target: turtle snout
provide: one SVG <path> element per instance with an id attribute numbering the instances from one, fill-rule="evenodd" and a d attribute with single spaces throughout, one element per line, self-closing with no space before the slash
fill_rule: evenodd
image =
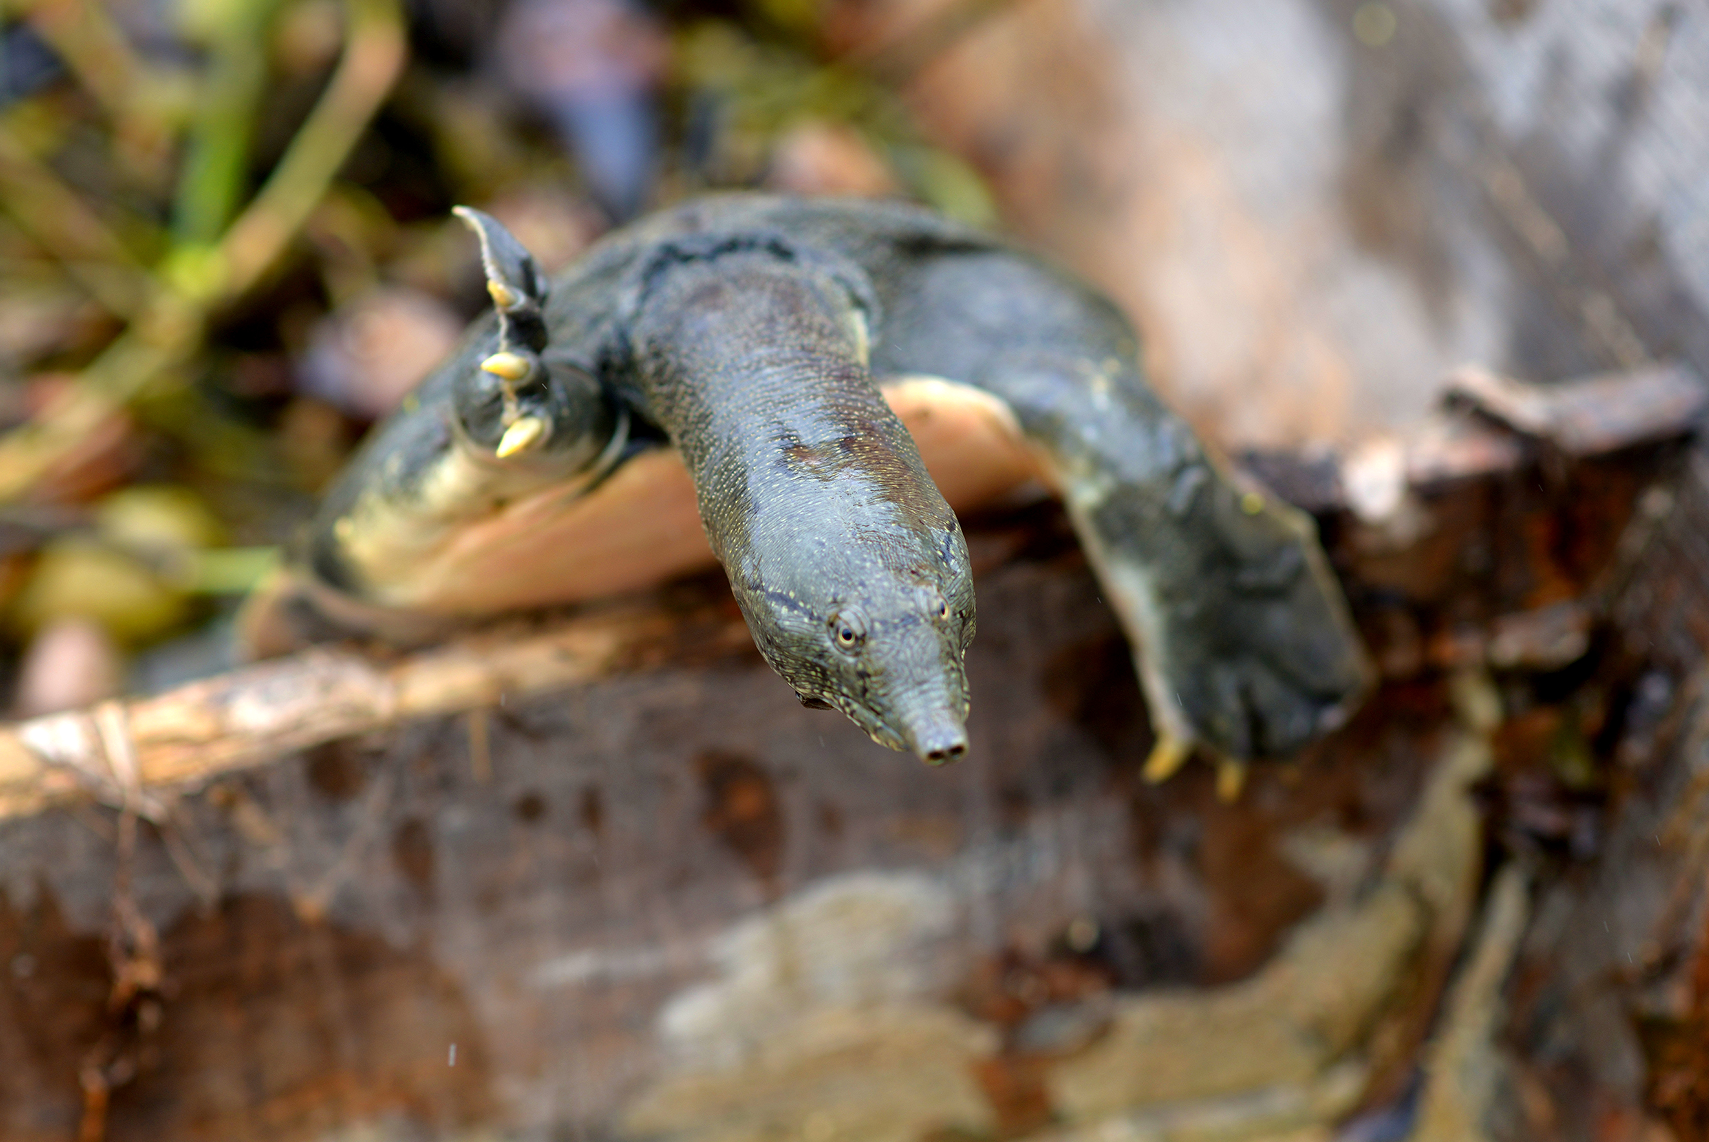
<path id="1" fill-rule="evenodd" d="M 958 760 L 966 753 L 968 745 L 967 733 L 963 721 L 948 709 L 938 708 L 911 719 L 902 726 L 902 735 L 907 747 L 929 765 L 939 766 Z"/>

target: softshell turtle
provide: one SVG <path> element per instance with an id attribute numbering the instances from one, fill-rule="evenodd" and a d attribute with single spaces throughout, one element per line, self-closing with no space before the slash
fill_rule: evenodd
<path id="1" fill-rule="evenodd" d="M 955 514 L 1037 477 L 1058 493 L 1130 641 L 1159 740 L 1148 769 L 1165 774 L 1198 742 L 1228 760 L 1289 753 L 1342 718 L 1366 685 L 1366 663 L 1309 517 L 1256 491 L 1239 489 L 1146 385 L 1133 329 L 1111 303 L 1074 278 L 990 236 L 903 204 L 739 195 L 694 200 L 611 234 L 549 284 L 520 244 L 493 218 L 458 208 L 478 235 L 494 310 L 366 443 L 323 501 L 276 602 L 296 594 L 338 622 L 370 628 L 581 600 L 662 580 L 718 558 L 764 657 L 807 704 L 839 708 L 880 743 L 941 763 L 964 753 L 968 690 L 961 660 L 974 631 L 974 598 L 966 548 Z"/>

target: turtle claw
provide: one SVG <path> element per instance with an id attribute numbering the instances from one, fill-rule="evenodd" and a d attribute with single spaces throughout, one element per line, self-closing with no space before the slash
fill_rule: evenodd
<path id="1" fill-rule="evenodd" d="M 1216 793 L 1220 801 L 1230 805 L 1238 800 L 1243 789 L 1248 769 L 1246 763 L 1230 758 L 1222 758 L 1216 762 Z"/>
<path id="2" fill-rule="evenodd" d="M 501 348 L 513 353 L 520 348 L 537 354 L 546 347 L 548 335 L 542 311 L 547 292 L 544 280 L 533 257 L 511 232 L 490 215 L 466 206 L 456 206 L 452 211 L 474 231 L 480 242 L 482 264 L 489 294 L 499 315 Z"/>
<path id="3" fill-rule="evenodd" d="M 549 423 L 538 416 L 525 415 L 511 423 L 506 429 L 495 451 L 495 457 L 502 460 L 536 447 L 549 436 Z"/>
<path id="4" fill-rule="evenodd" d="M 1170 779 L 1185 765 L 1194 751 L 1194 741 L 1161 729 L 1142 769 L 1143 779 L 1152 784 L 1160 784 Z M 1212 760 L 1216 771 L 1215 786 L 1218 798 L 1225 803 L 1237 802 L 1244 785 L 1248 771 L 1247 763 L 1237 758 L 1218 755 Z"/>
<path id="5" fill-rule="evenodd" d="M 1166 620 L 1155 661 L 1161 676 L 1149 691 L 1155 711 L 1158 696 L 1171 704 L 1183 725 L 1179 735 L 1199 742 L 1218 755 L 1240 763 L 1256 757 L 1288 757 L 1316 737 L 1339 726 L 1364 693 L 1367 675 L 1357 643 L 1330 615 L 1315 581 L 1304 575 L 1294 588 L 1267 599 L 1235 592 L 1208 605 L 1217 617 L 1177 613 Z M 1216 595 L 1214 585 L 1204 585 L 1200 592 Z"/>
<path id="6" fill-rule="evenodd" d="M 1159 784 L 1166 781 L 1181 769 L 1192 753 L 1192 742 L 1165 730 L 1159 730 L 1155 742 L 1142 770 L 1143 777 L 1148 783 Z"/>
<path id="7" fill-rule="evenodd" d="M 482 262 L 490 294 L 499 310 L 511 310 L 529 302 L 537 304 L 545 299 L 545 291 L 537 264 L 525 247 L 503 224 L 484 212 L 465 206 L 454 206 L 452 212 L 473 230 L 480 241 Z"/>
<path id="8" fill-rule="evenodd" d="M 491 355 L 481 362 L 480 369 L 511 382 L 520 382 L 528 378 L 536 367 L 537 359 L 531 354 L 527 356 L 509 351 L 502 351 Z"/>
<path id="9" fill-rule="evenodd" d="M 471 402 L 464 414 L 465 430 L 476 420 L 484 420 L 483 445 L 499 461 L 539 448 L 553 436 L 554 423 L 561 421 L 562 409 L 551 408 L 549 368 L 541 356 L 550 338 L 544 316 L 547 287 L 532 256 L 500 222 L 481 211 L 459 205 L 453 211 L 478 236 L 488 292 L 494 302 L 498 327 L 498 347 L 479 361 L 476 383 L 458 396 Z M 480 373 L 497 380 L 497 385 L 479 381 Z M 496 403 L 496 416 L 480 411 Z M 496 445 L 488 433 L 499 436 Z M 524 390 L 537 390 L 530 397 Z"/>

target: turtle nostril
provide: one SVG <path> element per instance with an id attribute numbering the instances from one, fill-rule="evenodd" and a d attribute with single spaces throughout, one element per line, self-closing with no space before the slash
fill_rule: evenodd
<path id="1" fill-rule="evenodd" d="M 941 765 L 957 759 L 964 755 L 966 751 L 966 745 L 962 743 L 956 743 L 943 748 L 930 750 L 924 755 L 924 760 L 930 764 Z"/>
<path id="2" fill-rule="evenodd" d="M 954 713 L 947 703 L 935 703 L 910 712 L 897 728 L 906 748 L 928 764 L 938 766 L 959 759 L 967 752 L 968 736 L 962 719 Z"/>

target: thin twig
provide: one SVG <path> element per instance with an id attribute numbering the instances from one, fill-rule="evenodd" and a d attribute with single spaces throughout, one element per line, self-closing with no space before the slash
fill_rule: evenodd
<path id="1" fill-rule="evenodd" d="M 15 5 L 25 10 L 32 27 L 43 37 L 113 120 L 123 121 L 136 113 L 139 96 L 160 83 L 150 67 L 132 50 L 128 41 L 101 4 L 82 0 L 36 0 Z"/>
<path id="2" fill-rule="evenodd" d="M 133 318 L 139 314 L 150 284 L 148 273 L 98 215 L 48 167 L 31 154 L 4 125 L 0 123 L 0 206 L 37 245 L 62 265 L 70 277 L 104 307 L 119 317 Z"/>

